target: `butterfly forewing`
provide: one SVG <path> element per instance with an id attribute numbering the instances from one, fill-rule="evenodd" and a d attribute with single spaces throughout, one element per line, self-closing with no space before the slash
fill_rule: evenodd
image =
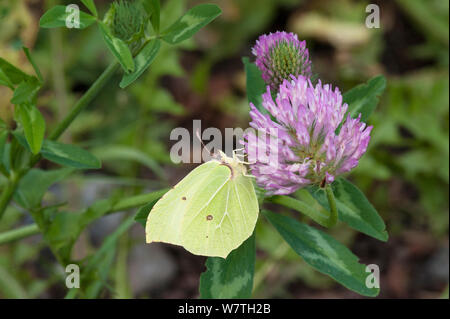
<path id="1" fill-rule="evenodd" d="M 192 171 L 171 190 L 162 197 L 155 205 L 149 214 L 146 225 L 146 239 L 147 243 L 154 242 L 164 242 L 182 246 L 181 237 L 181 227 L 188 208 L 197 201 L 203 201 L 201 194 L 209 187 L 209 193 L 212 187 L 211 180 L 212 179 L 219 183 L 228 179 L 227 170 L 217 170 L 221 163 L 210 161 L 199 166 Z"/>

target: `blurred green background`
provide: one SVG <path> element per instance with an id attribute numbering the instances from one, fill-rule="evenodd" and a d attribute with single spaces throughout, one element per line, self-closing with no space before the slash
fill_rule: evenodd
<path id="1" fill-rule="evenodd" d="M 157 59 L 140 79 L 125 90 L 119 89 L 120 73 L 115 77 L 89 107 L 72 125 L 61 140 L 85 146 L 103 161 L 103 169 L 76 174 L 52 187 L 44 199 L 47 204 L 65 202 L 71 210 L 81 209 L 102 198 L 142 193 L 178 182 L 194 166 L 186 164 L 173 165 L 169 157 L 171 128 L 180 127 L 192 128 L 192 119 L 202 119 L 202 128 L 248 127 L 249 121 L 242 56 L 251 56 L 251 47 L 260 34 L 282 30 L 298 33 L 299 39 L 306 39 L 315 72 L 322 81 L 338 86 L 343 92 L 379 73 L 386 75 L 387 87 L 379 106 L 369 121 L 374 127 L 368 151 L 350 177 L 362 189 L 386 222 L 390 238 L 386 244 L 340 225 L 330 232 L 349 247 L 365 264 L 376 263 L 381 269 L 381 298 L 436 298 L 448 295 L 449 267 L 448 227 L 449 213 L 449 2 L 445 0 L 406 0 L 386 1 L 210 0 L 222 8 L 223 14 L 191 39 L 172 49 L 164 44 Z M 30 47 L 46 81 L 37 104 L 51 129 L 112 60 L 97 30 L 38 29 L 38 21 L 44 11 L 55 4 L 81 3 L 77 1 L 0 0 L 0 56 L 31 73 L 32 69 L 20 49 L 22 44 Z M 198 281 L 206 260 L 171 245 L 144 245 L 144 229 L 137 225 L 119 239 L 104 288 L 99 297 L 193 298 L 198 296 Z M 298 256 L 283 244 L 280 236 L 261 218 L 256 233 L 258 246 L 254 296 L 264 298 L 361 298 L 303 263 Z M 37 234 L 22 241 L 0 246 L 0 297 L 61 298 L 67 293 L 64 284 L 65 273 Z M 124 218 L 125 212 L 103 218 L 89 227 L 75 244 L 76 258 L 81 258 L 94 251 Z M 188 8 L 202 1 L 162 0 L 162 27 L 169 25 Z M 31 222 L 29 214 L 13 205 L 0 223 L 0 232 Z M 380 6 L 381 26 L 378 30 L 365 28 L 366 7 L 370 2 Z M 7 122 L 12 118 L 11 92 L 0 86 L 0 117 Z M 102 15 L 108 9 L 109 1 L 95 0 Z M 43 161 L 40 168 L 51 168 L 53 164 Z"/>

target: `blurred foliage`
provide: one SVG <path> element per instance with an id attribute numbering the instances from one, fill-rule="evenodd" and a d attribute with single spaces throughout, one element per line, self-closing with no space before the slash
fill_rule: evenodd
<path id="1" fill-rule="evenodd" d="M 391 2 L 373 1 L 381 6 L 381 29 L 367 29 L 364 24 L 368 1 L 337 0 L 333 1 L 260 0 L 257 5 L 252 0 L 216 0 L 223 11 L 221 18 L 200 32 L 193 40 L 185 41 L 174 50 L 162 43 L 160 53 L 148 71 L 126 90 L 118 90 L 119 76 L 113 79 L 63 137 L 63 141 L 74 141 L 88 148 L 103 161 L 103 169 L 82 179 L 76 174 L 52 188 L 43 198 L 47 204 L 57 204 L 68 199 L 68 206 L 72 211 L 84 209 L 97 199 L 113 192 L 110 185 L 121 185 L 131 194 L 178 181 L 190 167 L 176 167 L 170 162 L 168 137 L 172 128 L 178 126 L 190 126 L 193 118 L 202 118 L 207 126 L 226 127 L 245 126 L 248 122 L 247 101 L 244 94 L 245 80 L 241 56 L 251 56 L 251 47 L 259 34 L 284 29 L 298 33 L 300 39 L 306 39 L 314 66 L 313 70 L 323 81 L 337 85 L 343 92 L 379 73 L 387 76 L 387 89 L 369 123 L 374 126 L 369 150 L 351 176 L 384 218 L 391 236 L 400 238 L 406 230 L 419 230 L 430 234 L 438 242 L 448 240 L 449 142 L 449 6 L 448 1 L 398 0 Z M 31 48 L 45 79 L 49 79 L 40 93 L 38 104 L 50 128 L 67 113 L 70 108 L 113 58 L 99 40 L 101 36 L 94 27 L 80 32 L 63 29 L 38 30 L 38 19 L 45 9 L 55 4 L 68 4 L 74 1 L 0 0 L 0 56 L 30 73 L 33 69 L 20 49 L 22 43 Z M 39 238 L 32 238 L 0 247 L 0 297 L 41 297 L 64 296 L 64 271 L 56 264 Z M 320 291 L 333 287 L 333 281 L 304 265 L 293 251 L 283 246 L 281 237 L 273 231 L 266 222 L 258 223 L 256 231 L 258 250 L 255 297 L 293 297 L 292 290 L 302 289 Z M 161 3 L 161 28 L 168 26 L 188 8 L 200 1 L 168 0 Z M 121 235 L 126 229 L 119 229 L 108 237 L 97 256 L 107 274 L 115 261 L 113 253 Z M 0 232 L 32 222 L 22 207 L 12 206 L 0 223 Z M 0 86 L 0 118 L 9 123 L 12 117 L 11 92 Z M 357 241 L 354 232 L 337 226 L 332 235 L 348 246 Z M 77 252 L 83 256 L 92 250 L 93 243 L 81 243 Z M 108 1 L 95 1 L 101 15 L 107 11 Z M 107 296 L 113 295 L 120 287 L 109 286 Z M 90 194 L 94 181 L 104 186 Z M 99 295 L 98 287 L 90 287 L 92 295 Z"/>

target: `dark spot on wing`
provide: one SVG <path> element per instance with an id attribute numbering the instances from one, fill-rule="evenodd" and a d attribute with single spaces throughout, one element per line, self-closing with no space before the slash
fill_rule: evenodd
<path id="1" fill-rule="evenodd" d="M 206 221 L 207 220 L 209 221 L 213 219 L 213 216 L 211 215 L 207 215 L 206 217 Z"/>
<path id="2" fill-rule="evenodd" d="M 185 200 L 186 200 L 186 196 L 185 198 L 184 196 L 180 199 Z"/>

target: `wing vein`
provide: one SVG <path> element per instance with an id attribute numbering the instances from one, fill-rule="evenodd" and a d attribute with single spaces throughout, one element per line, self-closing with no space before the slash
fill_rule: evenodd
<path id="1" fill-rule="evenodd" d="M 247 224 L 245 214 L 243 210 L 240 198 L 239 193 L 237 189 L 237 185 L 235 182 L 234 184 L 236 195 L 239 203 L 240 211 L 244 222 L 244 226 L 246 230 L 247 228 Z"/>
<path id="2" fill-rule="evenodd" d="M 206 204 L 202 206 L 199 210 L 190 220 L 186 226 L 186 227 L 190 225 L 197 217 L 210 203 L 218 193 L 229 180 L 229 177 L 212 195 L 210 199 L 208 200 Z"/>

